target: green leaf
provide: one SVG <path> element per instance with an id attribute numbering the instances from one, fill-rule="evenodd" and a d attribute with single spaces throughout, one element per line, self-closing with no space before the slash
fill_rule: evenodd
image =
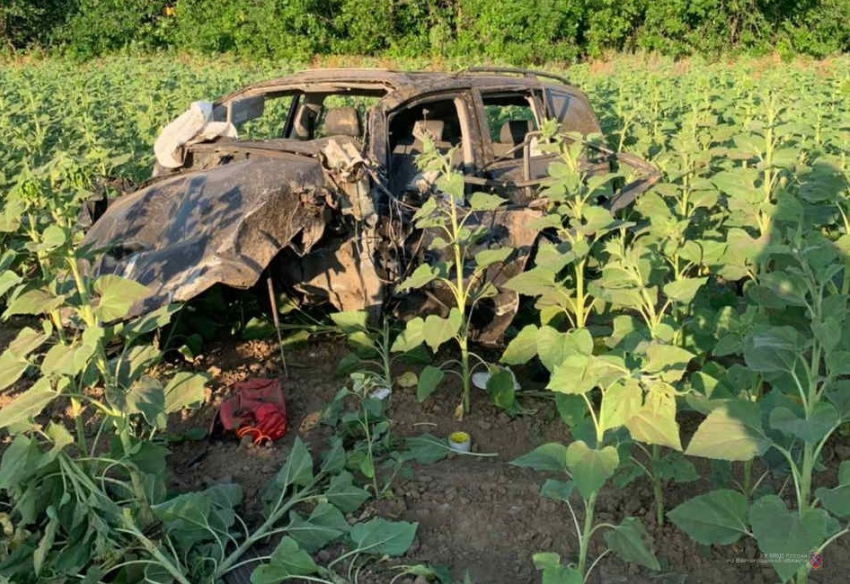
<path id="1" fill-rule="evenodd" d="M 534 554 L 532 558 L 536 570 L 542 571 L 542 584 L 582 584 L 584 581 L 584 576 L 575 569 L 561 565 L 561 561 L 560 557 L 557 553 L 549 552 L 539 552 Z"/>
<path id="2" fill-rule="evenodd" d="M 342 511 L 346 513 L 352 512 L 359 508 L 369 497 L 368 492 L 353 484 L 353 476 L 348 471 L 342 471 L 330 480 L 327 489 L 324 494 L 328 501 Z"/>
<path id="3" fill-rule="evenodd" d="M 267 318 L 263 316 L 256 316 L 249 319 L 242 329 L 240 337 L 244 340 L 259 340 L 271 338 L 275 333 L 275 328 L 273 323 Z"/>
<path id="4" fill-rule="evenodd" d="M 297 436 L 283 466 L 276 476 L 274 481 L 277 486 L 283 489 L 290 485 L 295 485 L 303 487 L 309 484 L 313 479 L 313 461 L 308 449 L 302 440 Z"/>
<path id="5" fill-rule="evenodd" d="M 439 191 L 449 196 L 453 205 L 460 206 L 464 205 L 464 184 L 463 175 L 458 172 L 450 172 L 449 174 L 441 173 L 435 183 Z"/>
<path id="6" fill-rule="evenodd" d="M 171 413 L 180 411 L 185 408 L 190 408 L 205 401 L 205 388 L 210 379 L 209 375 L 205 373 L 183 372 L 177 372 L 164 388 L 164 409 L 165 413 Z"/>
<path id="7" fill-rule="evenodd" d="M 692 302 L 697 292 L 707 281 L 708 277 L 692 278 L 679 280 L 670 282 L 663 287 L 664 294 L 670 299 L 680 303 L 686 304 Z"/>
<path id="8" fill-rule="evenodd" d="M 132 320 L 124 325 L 124 335 L 130 338 L 150 333 L 157 329 L 165 326 L 171 321 L 171 317 L 180 309 L 181 305 L 177 304 L 169 304 L 161 307 L 154 311 L 138 317 Z"/>
<path id="9" fill-rule="evenodd" d="M 318 567 L 308 553 L 299 547 L 298 543 L 292 537 L 284 537 L 271 555 L 269 563 L 259 566 L 252 572 L 250 580 L 252 584 L 277 584 L 286 579 L 312 575 L 318 572 Z"/>
<path id="10" fill-rule="evenodd" d="M 496 209 L 507 202 L 506 200 L 496 195 L 480 192 L 476 192 L 471 195 L 469 199 L 469 205 L 473 211 L 491 211 Z"/>
<path id="11" fill-rule="evenodd" d="M 760 191 L 754 187 L 755 180 L 758 180 L 758 174 L 754 169 L 746 168 L 738 168 L 728 171 L 722 171 L 714 175 L 711 180 L 718 189 L 728 194 L 733 199 L 738 199 L 746 201 L 760 198 Z M 758 146 L 754 146 L 746 151 L 754 153 L 758 152 Z"/>
<path id="12" fill-rule="evenodd" d="M 653 471 L 656 476 L 662 480 L 671 480 L 678 483 L 682 483 L 691 482 L 699 480 L 700 476 L 693 463 L 679 452 L 673 451 L 653 462 Z"/>
<path id="13" fill-rule="evenodd" d="M 45 314 L 60 307 L 65 301 L 64 296 L 57 296 L 44 289 L 33 289 L 19 295 L 10 301 L 3 316 L 4 320 L 11 316 L 21 314 L 34 315 Z"/>
<path id="14" fill-rule="evenodd" d="M 510 462 L 510 464 L 514 466 L 530 468 L 540 471 L 548 471 L 563 472 L 568 470 L 566 454 L 568 449 L 562 444 L 551 442 L 540 446 L 528 453 Z"/>
<path id="15" fill-rule="evenodd" d="M 406 439 L 406 443 L 407 451 L 404 453 L 405 457 L 412 459 L 421 464 L 430 464 L 446 458 L 451 450 L 445 441 L 428 433 L 419 436 L 411 437 Z"/>
<path id="16" fill-rule="evenodd" d="M 537 353 L 537 337 L 539 329 L 536 325 L 526 325 L 507 346 L 499 362 L 510 365 L 516 365 L 523 364 L 531 360 Z"/>
<path id="17" fill-rule="evenodd" d="M 674 399 L 652 400 L 648 398 L 643 406 L 636 411 L 627 421 L 625 425 L 634 439 L 647 444 L 655 444 L 668 447 L 677 451 L 682 450 L 678 424 L 676 420 L 676 404 Z"/>
<path id="18" fill-rule="evenodd" d="M 322 457 L 321 472 L 333 475 L 340 473 L 344 469 L 346 462 L 346 454 L 342 440 L 339 436 L 333 435 L 328 440 L 329 448 L 322 453 Z M 346 396 L 347 390 L 343 389 L 340 393 Z M 332 483 L 336 478 L 331 480 Z"/>
<path id="19" fill-rule="evenodd" d="M 50 421 L 45 433 L 53 443 L 53 446 L 50 451 L 50 455 L 54 456 L 63 450 L 67 446 L 74 443 L 74 438 L 68 430 L 63 424 Z"/>
<path id="20" fill-rule="evenodd" d="M 397 336 L 391 348 L 391 352 L 407 352 L 412 350 L 421 345 L 424 341 L 424 321 L 421 317 L 417 317 L 407 322 L 405 329 L 402 333 Z"/>
<path id="21" fill-rule="evenodd" d="M 555 405 L 560 418 L 567 426 L 572 429 L 586 420 L 588 416 L 588 410 L 587 405 L 582 396 L 574 394 L 555 393 Z"/>
<path id="22" fill-rule="evenodd" d="M 824 508 L 834 515 L 844 518 L 850 518 L 850 461 L 846 460 L 841 462 L 838 475 L 838 486 L 831 489 L 827 489 L 823 487 L 817 489 L 815 493 Z"/>
<path id="23" fill-rule="evenodd" d="M 170 452 L 166 447 L 152 442 L 145 441 L 138 443 L 137 447 L 132 452 L 128 458 L 129 462 L 134 465 L 142 472 L 151 475 L 161 476 L 166 472 L 167 464 L 167 458 Z"/>
<path id="24" fill-rule="evenodd" d="M 425 286 L 438 277 L 438 271 L 428 264 L 422 264 L 416 268 L 412 274 L 398 285 L 398 291 L 403 292 L 409 289 L 419 289 Z"/>
<path id="25" fill-rule="evenodd" d="M 620 489 L 624 489 L 635 480 L 648 473 L 642 467 L 635 463 L 632 458 L 625 458 L 618 468 L 612 480 L 613 485 Z M 621 458 L 623 458 L 623 453 L 621 453 Z"/>
<path id="26" fill-rule="evenodd" d="M 49 338 L 49 334 L 44 332 L 38 332 L 29 327 L 25 327 L 18 332 L 14 339 L 0 356 L 0 371 L 4 372 L 0 378 L 0 390 L 5 389 L 15 383 L 24 373 L 30 364 L 27 357 L 30 353 L 38 348 Z"/>
<path id="27" fill-rule="evenodd" d="M 99 301 L 95 309 L 95 313 L 102 322 L 109 323 L 126 317 L 129 310 L 135 303 L 149 296 L 151 292 L 148 288 L 137 282 L 113 275 L 104 275 L 95 280 L 93 288 L 99 296 Z"/>
<path id="28" fill-rule="evenodd" d="M 354 525 L 349 532 L 349 536 L 358 552 L 377 555 L 399 556 L 405 553 L 410 546 L 416 533 L 418 523 L 412 523 L 400 521 L 392 522 L 378 517 L 367 522 Z"/>
<path id="29" fill-rule="evenodd" d="M 761 275 L 759 279 L 759 286 L 764 288 L 774 295 L 780 302 L 792 306 L 797 306 L 802 307 L 806 306 L 806 302 L 807 288 L 805 280 L 802 276 L 784 271 L 779 270 Z"/>
<path id="30" fill-rule="evenodd" d="M 554 500 L 564 502 L 568 502 L 575 485 L 574 481 L 564 481 L 552 479 L 547 479 L 542 486 L 540 492 L 541 496 Z"/>
<path id="31" fill-rule="evenodd" d="M 375 475 L 375 469 L 373 459 L 365 455 L 360 461 L 358 468 L 363 475 L 364 476 L 369 479 L 373 478 Z"/>
<path id="32" fill-rule="evenodd" d="M 452 308 L 448 318 L 443 318 L 436 315 L 428 315 L 424 322 L 423 338 L 426 344 L 430 347 L 432 351 L 436 352 L 443 343 L 455 337 L 462 325 L 462 318 L 460 312 L 457 308 Z"/>
<path id="33" fill-rule="evenodd" d="M 46 514 L 49 518 L 47 525 L 37 547 L 33 553 L 33 564 L 35 575 L 39 576 L 41 572 L 48 554 L 51 550 L 60 524 L 60 520 L 55 507 L 51 505 L 46 508 Z"/>
<path id="34" fill-rule="evenodd" d="M 836 377 L 850 375 L 850 351 L 835 350 L 828 354 L 826 360 L 827 369 L 830 375 Z"/>
<path id="35" fill-rule="evenodd" d="M 173 576 L 162 564 L 149 563 L 144 566 L 144 578 L 141 582 L 144 584 L 173 584 L 174 580 Z M 90 581 L 88 579 L 83 580 L 83 584 L 90 584 Z M 91 575 L 87 574 L 87 578 Z"/>
<path id="36" fill-rule="evenodd" d="M 826 352 L 830 352 L 840 344 L 843 327 L 839 319 L 831 317 L 826 317 L 822 323 L 818 322 L 812 322 L 811 327 L 816 339 L 822 344 L 823 348 Z"/>
<path id="37" fill-rule="evenodd" d="M 609 210 L 603 207 L 594 205 L 583 207 L 581 213 L 584 224 L 580 227 L 583 233 L 596 235 L 596 237 L 600 237 L 618 225 L 614 218 Z"/>
<path id="38" fill-rule="evenodd" d="M 838 487 L 827 489 L 823 487 L 816 489 L 815 493 L 821 503 L 822 507 L 834 515 L 845 519 L 850 518 L 850 484 L 845 484 Z M 844 461 L 841 465 L 850 464 L 848 461 Z"/>
<path id="39" fill-rule="evenodd" d="M 800 353 L 797 331 L 790 327 L 772 327 L 754 331 L 752 335 L 746 339 L 744 350 L 744 356 L 748 367 L 753 371 L 769 373 L 794 370 L 796 360 Z"/>
<path id="40" fill-rule="evenodd" d="M 840 486 L 850 486 L 850 461 L 846 460 L 841 463 L 839 467 L 838 478 L 838 482 Z"/>
<path id="41" fill-rule="evenodd" d="M 827 537 L 828 529 L 827 523 L 828 515 L 821 509 L 807 509 L 802 516 L 796 511 L 789 510 L 782 499 L 774 495 L 767 495 L 754 502 L 750 508 L 749 515 L 753 533 L 763 554 L 767 556 L 782 581 L 787 581 L 802 567 L 807 565 L 809 553 L 819 547 Z"/>
<path id="42" fill-rule="evenodd" d="M 50 251 L 63 245 L 67 241 L 65 232 L 62 228 L 56 225 L 51 225 L 46 228 L 42 234 L 42 244 L 40 248 L 45 251 Z"/>
<path id="43" fill-rule="evenodd" d="M 368 314 L 364 311 L 345 311 L 330 314 L 330 317 L 336 326 L 346 333 L 352 333 L 367 330 L 367 320 Z"/>
<path id="44" fill-rule="evenodd" d="M 599 414 L 599 424 L 603 431 L 620 427 L 624 425 L 636 414 L 640 411 L 643 405 L 643 393 L 638 380 L 628 379 L 616 384 L 604 391 Z"/>
<path id="45" fill-rule="evenodd" d="M 130 414 L 141 413 L 149 425 L 164 428 L 166 421 L 164 415 L 164 395 L 162 386 L 158 380 L 148 375 L 144 375 L 132 385 L 125 395 L 124 407 L 120 409 L 125 413 Z"/>
<path id="46" fill-rule="evenodd" d="M 68 345 L 60 343 L 53 346 L 46 354 L 41 365 L 44 375 L 61 375 L 74 376 L 83 371 L 89 366 L 92 357 L 98 349 L 104 335 L 102 327 L 96 326 L 87 328 L 83 333 L 81 339 L 75 341 Z"/>
<path id="47" fill-rule="evenodd" d="M 837 410 L 828 402 L 821 401 L 816 403 L 810 416 L 804 419 L 800 418 L 789 408 L 782 406 L 776 407 L 771 411 L 769 421 L 771 427 L 787 435 L 798 437 L 805 442 L 816 444 L 840 423 L 840 418 Z"/>
<path id="48" fill-rule="evenodd" d="M 76 351 L 76 345 L 66 345 L 58 343 L 49 348 L 41 362 L 41 370 L 44 375 L 76 375 L 79 371 L 74 370 L 74 354 Z"/>
<path id="49" fill-rule="evenodd" d="M 688 351 L 679 347 L 660 343 L 653 343 L 648 346 L 646 351 L 647 361 L 644 367 L 644 372 L 654 375 L 659 375 L 662 380 L 671 383 L 678 381 L 682 378 L 687 368 L 688 363 L 696 356 Z"/>
<path id="50" fill-rule="evenodd" d="M 748 534 L 748 503 L 746 497 L 739 492 L 727 489 L 720 489 L 692 498 L 666 513 L 670 520 L 696 542 L 705 545 L 728 545 L 737 541 L 743 536 Z"/>
<path id="51" fill-rule="evenodd" d="M 746 461 L 764 453 L 770 443 L 762 432 L 759 408 L 755 403 L 735 400 L 724 404 L 713 410 L 699 426 L 686 450 L 687 455 L 734 461 Z"/>
<path id="52" fill-rule="evenodd" d="M 0 411 L 0 429 L 13 425 L 26 422 L 39 415 L 46 406 L 59 395 L 51 386 L 49 379 L 41 378 L 31 387 L 5 405 Z"/>
<path id="53" fill-rule="evenodd" d="M 475 260 L 476 264 L 480 269 L 491 265 L 495 263 L 503 262 L 510 256 L 513 251 L 513 248 L 500 248 L 496 249 L 489 249 L 481 251 L 475 254 Z"/>
<path id="54" fill-rule="evenodd" d="M 653 551 L 653 540 L 637 517 L 627 517 L 618 525 L 611 529 L 604 532 L 603 536 L 609 548 L 624 561 L 637 563 L 653 570 L 660 570 L 660 565 Z"/>
<path id="55" fill-rule="evenodd" d="M 417 391 L 417 401 L 421 403 L 426 399 L 437 389 L 446 374 L 440 368 L 429 365 L 422 370 L 419 376 Z"/>
<path id="56" fill-rule="evenodd" d="M 349 525 L 338 508 L 329 503 L 319 503 L 306 520 L 293 511 L 290 516 L 290 523 L 286 528 L 287 534 L 297 541 L 302 548 L 309 552 L 315 552 L 322 548 L 348 531 Z"/>
<path id="57" fill-rule="evenodd" d="M 5 270 L 0 276 L 0 297 L 7 293 L 10 289 L 22 282 L 24 280 L 18 274 L 10 270 Z"/>
<path id="58" fill-rule="evenodd" d="M 561 365 L 567 357 L 574 355 L 591 355 L 593 348 L 593 338 L 589 331 L 583 328 L 572 330 L 566 333 L 562 333 L 549 326 L 542 326 L 537 333 L 537 353 L 545 367 L 552 373 L 557 366 Z"/>
<path id="59" fill-rule="evenodd" d="M 612 446 L 596 449 L 589 448 L 584 441 L 579 440 L 570 444 L 566 451 L 566 462 L 573 480 L 583 499 L 587 499 L 599 490 L 614 473 L 619 465 L 619 458 L 617 450 Z"/>
<path id="60" fill-rule="evenodd" d="M 155 517 L 163 523 L 166 533 L 179 540 L 182 546 L 190 547 L 200 542 L 206 541 L 216 536 L 205 527 L 208 521 L 214 514 L 213 499 L 205 492 L 194 492 L 179 495 L 157 505 L 153 505 L 151 508 Z M 226 529 L 229 525 L 219 524 L 215 527 Z"/>
<path id="61" fill-rule="evenodd" d="M 4 452 L 0 461 L 0 490 L 24 489 L 24 483 L 38 467 L 43 455 L 39 448 L 38 444 L 22 433 L 16 435 Z"/>
<path id="62" fill-rule="evenodd" d="M 555 244 L 544 239 L 540 243 L 534 261 L 536 269 L 542 269 L 542 273 L 544 272 L 550 274 L 549 280 L 554 282 L 555 274 L 559 273 L 561 270 L 575 260 L 575 255 L 569 248 L 569 244 L 565 242 L 559 244 Z M 555 223 L 560 227 L 560 220 L 556 220 Z"/>
<path id="63" fill-rule="evenodd" d="M 629 371 L 625 369 L 622 359 L 614 355 L 594 356 L 588 356 L 577 354 L 568 357 L 559 365 L 555 369 L 546 387 L 553 391 L 570 394 L 581 394 L 586 393 L 597 387 L 607 388 L 621 379 L 629 375 Z"/>
<path id="64" fill-rule="evenodd" d="M 512 412 L 516 402 L 516 380 L 512 372 L 508 369 L 499 368 L 496 372 L 491 375 L 487 381 L 486 386 L 486 390 L 489 395 L 492 402 L 499 408 L 509 413 Z"/>
<path id="65" fill-rule="evenodd" d="M 607 346 L 611 348 L 619 348 L 624 351 L 629 352 L 633 352 L 642 344 L 649 340 L 649 332 L 642 323 L 638 323 L 635 317 L 621 314 L 613 318 L 613 332 L 605 341 Z"/>
<path id="66" fill-rule="evenodd" d="M 515 291 L 519 294 L 527 296 L 542 296 L 560 290 L 559 286 L 554 282 L 555 273 L 548 269 L 540 267 L 536 267 L 519 274 L 510 279 L 504 284 L 504 288 Z"/>

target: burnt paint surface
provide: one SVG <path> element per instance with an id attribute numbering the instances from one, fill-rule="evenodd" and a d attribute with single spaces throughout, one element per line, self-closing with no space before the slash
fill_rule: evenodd
<path id="1" fill-rule="evenodd" d="M 94 269 L 96 274 L 113 273 L 149 286 L 151 297 L 132 311 L 137 314 L 151 310 L 167 302 L 190 300 L 217 282 L 242 289 L 253 285 L 274 256 L 304 230 L 324 228 L 324 175 L 318 160 L 291 155 L 288 159 L 257 157 L 216 167 L 205 171 L 170 176 L 134 193 L 119 198 L 88 232 L 82 243 L 104 251 Z"/>

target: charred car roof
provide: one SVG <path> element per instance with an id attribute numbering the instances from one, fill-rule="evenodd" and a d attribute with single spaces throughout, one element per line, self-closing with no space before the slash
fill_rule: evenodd
<path id="1" fill-rule="evenodd" d="M 511 68 L 471 68 L 452 73 L 440 72 L 409 72 L 384 69 L 362 69 L 342 68 L 338 69 L 319 69 L 307 70 L 278 78 L 252 84 L 222 97 L 216 101 L 217 105 L 247 97 L 264 94 L 291 91 L 318 92 L 335 92 L 353 89 L 365 90 L 374 89 L 377 94 L 387 94 L 386 104 L 390 109 L 411 98 L 430 93 L 454 89 L 475 88 L 483 90 L 516 89 L 535 87 L 565 90 L 589 104 L 587 96 L 563 77 L 545 72 Z"/>

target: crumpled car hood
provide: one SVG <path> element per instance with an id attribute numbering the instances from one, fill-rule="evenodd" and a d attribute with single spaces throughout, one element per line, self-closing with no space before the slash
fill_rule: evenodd
<path id="1" fill-rule="evenodd" d="M 113 274 L 133 279 L 151 289 L 151 296 L 136 304 L 127 317 L 145 313 L 169 302 L 188 300 L 217 283 L 244 289 L 252 286 L 275 255 L 301 233 L 300 244 L 304 252 L 321 237 L 324 227 L 324 177 L 321 165 L 317 159 L 291 154 L 278 155 L 272 158 L 259 156 L 201 171 L 166 177 L 141 190 L 117 199 L 87 233 L 82 244 L 102 251 L 95 266 L 86 266 L 92 275 Z"/>

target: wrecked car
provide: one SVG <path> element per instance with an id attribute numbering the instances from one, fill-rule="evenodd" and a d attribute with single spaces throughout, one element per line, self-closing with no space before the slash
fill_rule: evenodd
<path id="1" fill-rule="evenodd" d="M 517 294 L 498 285 L 525 269 L 540 233 L 528 224 L 546 211 L 539 190 L 553 156 L 533 147 L 544 119 L 557 119 L 561 131 L 587 135 L 601 132 L 586 95 L 558 75 L 517 69 L 470 69 L 455 73 L 401 72 L 378 70 L 312 70 L 252 85 L 210 103 L 198 102 L 163 131 L 155 146 L 157 161 L 153 178 L 132 193 L 116 198 L 87 232 L 84 243 L 100 251 L 91 271 L 121 275 L 147 286 L 152 294 L 133 307 L 131 316 L 148 312 L 168 302 L 190 300 L 217 283 L 244 290 L 257 284 L 265 274 L 306 302 L 329 302 L 335 309 L 380 312 L 400 296 L 394 287 L 429 257 L 411 217 L 427 192 L 415 160 L 423 150 L 426 133 L 440 152 L 453 152 L 453 167 L 462 174 L 468 191 L 493 192 L 507 199 L 509 203 L 489 215 L 491 247 L 504 243 L 517 251 L 490 276 L 498 290 L 475 332 L 479 341 L 497 344 L 520 304 Z M 658 172 L 640 159 L 599 148 L 593 162 L 602 172 L 622 163 L 639 170 L 639 177 L 606 202 L 612 211 L 625 207 L 658 178 Z M 440 309 L 438 296 L 425 294 L 412 303 L 414 312 Z"/>

